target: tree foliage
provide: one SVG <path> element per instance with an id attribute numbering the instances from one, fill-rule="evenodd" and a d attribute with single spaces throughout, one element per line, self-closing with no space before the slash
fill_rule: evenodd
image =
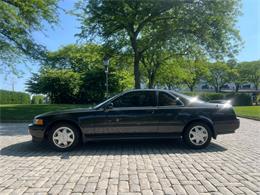
<path id="1" fill-rule="evenodd" d="M 230 68 L 226 63 L 222 62 L 216 62 L 214 63 L 210 63 L 209 66 L 209 75 L 207 80 L 209 84 L 213 86 L 215 90 L 215 92 L 220 92 L 222 86 L 229 81 L 229 77 L 231 69 Z"/>
<path id="2" fill-rule="evenodd" d="M 100 46 L 92 44 L 85 45 L 68 45 L 54 52 L 49 52 L 47 55 L 47 59 L 43 65 L 39 74 L 35 74 L 27 83 L 28 91 L 35 94 L 45 94 L 50 98 L 53 103 L 97 103 L 105 98 L 105 73 L 103 64 L 104 48 Z M 110 58 L 108 81 L 109 81 L 109 93 L 112 94 L 132 87 L 132 75 L 127 72 L 127 70 L 117 65 L 119 63 L 117 57 Z"/>
<path id="3" fill-rule="evenodd" d="M 39 31 L 43 30 L 43 23 L 55 24 L 58 20 L 57 13 L 57 4 L 58 0 L 25 0 L 27 1 L 19 0 L 0 0 L 0 67 L 2 71 L 7 67 L 15 68 L 14 64 L 21 61 L 24 56 L 26 56 L 35 59 L 43 59 L 45 52 L 45 48 L 39 44 L 33 39 L 32 34 L 35 31 Z"/>
<path id="4" fill-rule="evenodd" d="M 201 81 L 204 79 L 206 79 L 208 74 L 208 64 L 206 60 L 204 59 L 197 59 L 193 60 L 187 59 L 185 61 L 185 59 L 180 62 L 183 70 L 183 76 L 182 74 L 183 81 L 191 91 L 193 91 L 195 86 Z"/>
<path id="5" fill-rule="evenodd" d="M 48 52 L 47 54 L 45 64 L 44 62 L 43 67 L 59 69 L 70 69 L 76 72 L 82 72 L 93 69 L 93 68 L 98 67 L 102 67 L 103 65 L 103 61 L 104 51 L 102 47 L 98 45 L 94 44 L 78 45 L 74 44 L 70 44 L 70 45 L 65 46 L 56 51 L 52 52 Z"/>
<path id="6" fill-rule="evenodd" d="M 44 70 L 38 74 L 34 74 L 32 78 L 26 83 L 27 87 L 27 91 L 34 94 L 47 94 L 50 99 L 52 103 L 76 103 L 77 99 L 77 96 L 80 90 L 81 82 L 79 73 L 76 73 L 70 70 L 64 70 L 46 69 L 48 70 Z"/>
<path id="7" fill-rule="evenodd" d="M 158 73 L 156 79 L 156 85 L 159 87 L 163 87 L 168 89 L 172 89 L 177 88 L 183 85 L 183 69 L 177 59 L 170 59 L 172 60 L 168 60 L 164 65 L 163 67 L 162 65 L 158 71 Z"/>
<path id="8" fill-rule="evenodd" d="M 256 91 L 259 87 L 260 83 L 260 60 L 256 61 L 246 62 L 243 62 L 238 65 L 240 74 L 242 81 L 252 83 L 254 84 Z"/>
<path id="9" fill-rule="evenodd" d="M 92 35 L 96 36 L 107 44 L 111 44 L 117 48 L 122 49 L 130 48 L 133 54 L 133 63 L 135 79 L 135 87 L 140 89 L 140 62 L 145 51 L 153 47 L 159 43 L 164 44 L 172 43 L 173 47 L 182 48 L 187 48 L 191 45 L 194 45 L 204 53 L 212 57 L 217 58 L 223 57 L 227 55 L 233 55 L 236 51 L 239 38 L 238 32 L 235 28 L 235 24 L 236 18 L 239 14 L 239 4 L 237 0 L 222 1 L 214 1 L 210 0 L 200 1 L 193 0 L 189 1 L 161 0 L 140 1 L 124 0 L 120 1 L 110 0 L 91 0 L 89 1 L 80 1 L 75 7 L 81 11 L 77 14 L 81 22 L 81 32 L 79 36 L 85 39 L 89 39 Z"/>

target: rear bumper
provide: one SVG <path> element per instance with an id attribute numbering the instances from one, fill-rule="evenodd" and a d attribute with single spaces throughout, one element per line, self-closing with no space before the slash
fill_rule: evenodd
<path id="1" fill-rule="evenodd" d="M 44 134 L 45 130 L 44 126 L 40 126 L 32 124 L 31 123 L 28 127 L 28 130 L 32 137 L 32 140 L 38 142 L 40 142 L 44 140 Z"/>
<path id="2" fill-rule="evenodd" d="M 216 133 L 217 135 L 222 134 L 236 133 L 235 132 L 235 130 L 239 128 L 240 124 L 240 120 L 238 119 L 234 119 L 232 120 L 218 121 L 214 123 Z"/>

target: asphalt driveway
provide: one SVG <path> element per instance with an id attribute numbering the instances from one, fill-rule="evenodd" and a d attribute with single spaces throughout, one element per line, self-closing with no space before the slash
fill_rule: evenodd
<path id="1" fill-rule="evenodd" d="M 43 144 L 37 145 L 33 144 L 27 130 L 27 124 L 0 124 L 0 146 L 1 150 L 0 163 L 0 194 L 125 194 L 193 194 L 260 194 L 260 122 L 241 118 L 241 128 L 234 134 L 219 136 L 207 149 L 199 150 L 190 150 L 183 145 L 180 140 L 146 141 L 119 141 L 91 142 L 72 152 L 61 153 L 53 151 Z"/>

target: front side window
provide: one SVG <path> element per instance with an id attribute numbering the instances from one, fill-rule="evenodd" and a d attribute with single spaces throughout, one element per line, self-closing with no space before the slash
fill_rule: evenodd
<path id="1" fill-rule="evenodd" d="M 137 92 L 130 92 L 123 95 L 113 101 L 113 107 L 144 107 L 155 106 L 155 92 L 153 91 L 139 91 Z"/>
<path id="2" fill-rule="evenodd" d="M 167 93 L 163 92 L 161 92 L 159 93 L 158 104 L 160 106 L 172 106 L 181 105 L 181 102 L 179 100 L 172 96 Z"/>

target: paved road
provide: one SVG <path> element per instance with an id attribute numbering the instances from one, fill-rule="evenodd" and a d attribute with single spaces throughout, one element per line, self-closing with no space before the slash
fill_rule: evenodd
<path id="1" fill-rule="evenodd" d="M 242 194 L 260 194 L 260 122 L 245 119 L 241 119 L 241 127 L 235 134 L 219 136 L 207 149 L 193 151 L 181 144 L 180 140 L 156 141 L 92 142 L 72 152 L 60 153 L 52 151 L 45 145 L 35 145 L 30 141 L 31 139 L 27 132 L 26 124 L 0 124 L 0 145 L 1 149 L 0 164 L 0 194 L 115 194 L 142 194 L 146 195 L 153 194 L 157 195 L 164 194 Z"/>

